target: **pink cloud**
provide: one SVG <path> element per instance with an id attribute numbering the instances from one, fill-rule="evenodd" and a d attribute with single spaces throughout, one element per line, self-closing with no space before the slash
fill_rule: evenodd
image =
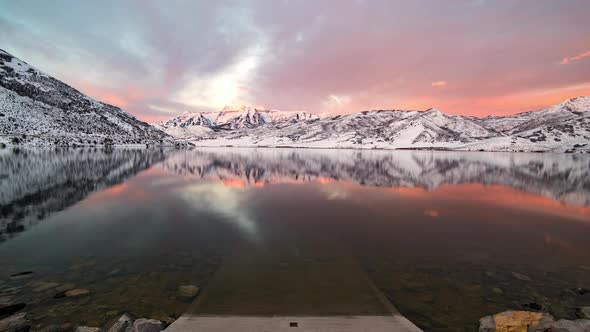
<path id="1" fill-rule="evenodd" d="M 444 81 L 436 81 L 431 83 L 431 86 L 436 87 L 443 87 L 448 85 L 448 82 Z"/>
<path id="2" fill-rule="evenodd" d="M 567 64 L 573 61 L 577 61 L 583 59 L 581 58 L 589 57 L 590 55 L 590 51 L 586 51 L 586 52 L 576 55 L 577 56 L 567 57 L 563 58 L 560 64 Z"/>

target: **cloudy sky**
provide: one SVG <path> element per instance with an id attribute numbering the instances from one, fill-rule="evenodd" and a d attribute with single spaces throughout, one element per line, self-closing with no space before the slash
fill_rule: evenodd
<path id="1" fill-rule="evenodd" d="M 185 111 L 218 110 L 225 105 L 246 104 L 291 111 L 300 110 L 341 113 L 371 109 L 422 109 L 436 107 L 447 113 L 475 115 L 506 114 L 538 108 L 575 96 L 590 95 L 590 0 L 549 1 L 541 0 L 431 0 L 297 0 L 189 1 L 111 0 L 107 1 L 39 0 L 0 0 L 0 47 L 25 61 L 100 100 L 116 105 L 146 121 L 165 119 Z"/>

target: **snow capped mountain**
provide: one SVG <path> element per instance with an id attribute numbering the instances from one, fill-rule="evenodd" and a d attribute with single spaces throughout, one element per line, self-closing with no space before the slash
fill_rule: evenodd
<path id="1" fill-rule="evenodd" d="M 281 146 L 331 148 L 433 149 L 477 150 L 498 151 L 531 151 L 590 152 L 590 97 L 577 97 L 542 110 L 502 117 L 492 116 L 482 119 L 474 117 L 446 114 L 434 109 L 423 111 L 382 110 L 367 111 L 343 115 L 327 115 L 319 116 L 304 112 L 288 112 L 261 110 L 245 107 L 238 110 L 198 113 L 186 113 L 155 126 L 175 137 L 190 141 L 198 146 Z"/>
<path id="2" fill-rule="evenodd" d="M 308 120 L 319 119 L 319 116 L 304 112 L 286 112 L 275 110 L 260 109 L 252 107 L 241 106 L 237 108 L 231 106 L 227 106 L 220 112 L 200 112 L 192 113 L 186 112 L 172 119 L 153 125 L 160 129 L 177 138 L 188 139 L 210 135 L 216 132 L 255 128 L 262 125 L 273 124 L 271 125 L 282 126 Z"/>
<path id="3" fill-rule="evenodd" d="M 172 137 L 124 112 L 119 108 L 91 99 L 68 85 L 34 68 L 1 49 L 0 52 L 0 144 L 50 145 L 82 145 L 86 146 L 120 144 L 162 144 L 173 145 L 175 141 Z"/>
<path id="4" fill-rule="evenodd" d="M 506 135 L 504 136 L 465 146 L 469 149 L 476 149 L 508 151 L 543 151 L 566 152 L 590 152 L 590 97 L 576 97 L 538 111 L 527 112 L 505 117 L 489 117 L 482 119 L 484 125 L 502 132 Z"/>

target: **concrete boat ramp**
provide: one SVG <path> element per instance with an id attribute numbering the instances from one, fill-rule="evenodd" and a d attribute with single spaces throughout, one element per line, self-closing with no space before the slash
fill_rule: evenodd
<path id="1" fill-rule="evenodd" d="M 272 317 L 226 316 L 194 316 L 184 315 L 165 330 L 175 332 L 225 331 L 258 332 L 295 332 L 299 331 L 356 332 L 362 331 L 371 332 L 403 332 L 422 331 L 401 315 L 381 316 L 364 316 L 298 317 L 294 316 Z"/>
<path id="2" fill-rule="evenodd" d="M 244 332 L 301 331 L 384 331 L 416 332 L 421 330 L 400 314 L 387 298 L 372 283 L 357 261 L 348 256 L 331 255 L 327 256 L 306 255 L 300 251 L 293 255 L 277 252 L 259 252 L 244 254 L 243 250 L 240 255 L 228 260 L 210 280 L 184 314 L 165 330 L 169 332 L 236 331 Z"/>

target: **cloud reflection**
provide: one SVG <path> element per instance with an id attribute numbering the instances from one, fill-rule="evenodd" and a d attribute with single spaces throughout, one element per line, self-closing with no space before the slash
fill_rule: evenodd
<path id="1" fill-rule="evenodd" d="M 256 222 L 249 217 L 247 212 L 242 203 L 245 191 L 244 189 L 226 185 L 222 182 L 200 182 L 202 183 L 190 184 L 178 189 L 178 195 L 187 203 L 196 209 L 203 210 L 207 210 L 221 216 L 226 221 L 234 225 L 241 231 L 251 240 L 258 240 L 258 230 Z"/>

